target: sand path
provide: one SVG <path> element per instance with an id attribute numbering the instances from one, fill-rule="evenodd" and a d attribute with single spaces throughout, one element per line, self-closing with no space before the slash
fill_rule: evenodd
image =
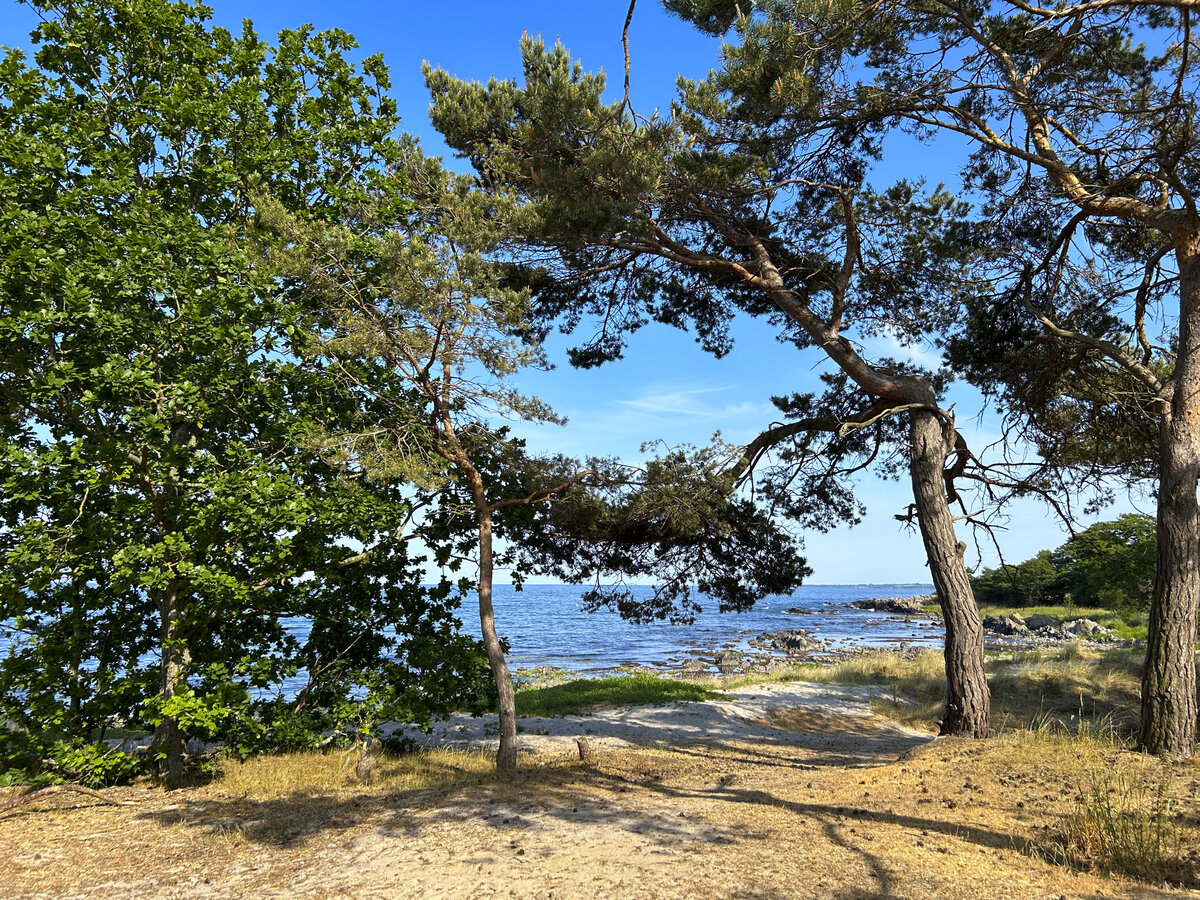
<path id="1" fill-rule="evenodd" d="M 872 763 L 885 756 L 893 757 L 930 740 L 932 736 L 877 717 L 869 708 L 869 698 L 891 693 L 885 688 L 795 682 L 754 685 L 722 692 L 719 699 L 673 703 L 661 706 L 604 708 L 580 715 L 519 719 L 521 753 L 567 755 L 577 754 L 576 740 L 584 737 L 593 749 L 626 749 L 640 747 L 685 747 L 702 743 L 711 746 L 743 741 L 772 746 L 790 745 L 831 751 L 822 764 L 845 765 Z M 458 715 L 436 724 L 430 735 L 413 728 L 392 727 L 384 732 L 409 737 L 423 746 L 479 750 L 496 750 L 495 718 Z"/>

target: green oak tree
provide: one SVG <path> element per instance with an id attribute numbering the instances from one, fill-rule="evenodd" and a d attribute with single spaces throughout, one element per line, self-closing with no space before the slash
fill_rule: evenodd
<path id="1" fill-rule="evenodd" d="M 263 264 L 251 197 L 264 190 L 299 217 L 341 215 L 388 173 L 398 154 L 396 113 L 380 58 L 350 63 L 353 40 L 343 32 L 286 31 L 270 46 L 246 24 L 239 35 L 211 25 L 204 5 L 164 0 L 33 1 L 41 17 L 32 66 L 19 51 L 7 51 L 0 66 L 0 394 L 2 408 L 0 621 L 13 639 L 0 678 L 12 742 L 60 733 L 85 741 L 110 722 L 152 726 L 169 784 L 181 778 L 185 735 L 235 734 L 244 742 L 267 741 L 331 710 L 353 717 L 348 691 L 365 686 L 386 714 L 423 720 L 478 681 L 478 645 L 458 634 L 451 586 L 421 587 L 421 560 L 409 547 L 412 498 L 400 488 L 347 481 L 315 448 L 313 432 L 357 408 L 337 381 L 301 363 L 311 318 Z M 298 698 L 268 702 L 283 680 L 304 668 L 310 680 Z M 293 615 L 312 621 L 308 636 L 292 635 L 281 620 Z"/>

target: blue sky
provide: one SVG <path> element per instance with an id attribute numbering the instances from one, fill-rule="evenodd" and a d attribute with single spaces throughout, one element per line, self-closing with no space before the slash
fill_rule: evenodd
<path id="1" fill-rule="evenodd" d="M 770 396 L 814 388 L 815 376 L 829 365 L 818 351 L 799 352 L 774 340 L 771 330 L 746 320 L 735 328 L 735 350 L 719 361 L 702 352 L 691 336 L 663 326 L 648 326 L 634 336 L 625 359 L 593 371 L 570 370 L 563 356 L 567 338 L 552 336 L 548 350 L 559 366 L 550 372 L 526 373 L 518 383 L 527 392 L 541 397 L 570 419 L 566 428 L 518 426 L 534 449 L 637 458 L 639 445 L 648 441 L 704 443 L 719 429 L 727 442 L 746 442 L 773 420 Z M 407 130 L 420 136 L 428 153 L 447 152 L 427 118 L 428 99 L 419 70 L 424 59 L 465 79 L 510 78 L 520 74 L 519 39 L 523 33 L 541 34 L 548 43 L 559 37 L 587 69 L 609 71 L 609 91 L 619 99 L 623 72 L 621 30 L 628 4 L 625 0 L 513 0 L 504 3 L 449 0 L 434 4 L 374 0 L 344 3 L 213 0 L 214 21 L 235 30 L 249 17 L 263 37 L 304 23 L 345 29 L 357 37 L 363 55 L 382 52 L 392 71 L 393 90 Z M 891 518 L 912 500 L 907 484 L 866 478 L 859 493 L 868 506 L 868 519 L 859 527 L 805 537 L 813 583 L 904 583 L 929 581 L 919 537 Z M 664 13 L 653 0 L 641 0 L 631 28 L 632 98 L 640 113 L 669 105 L 677 73 L 697 77 L 719 63 L 720 41 L 702 36 Z M 1041 506 L 1031 503 L 1013 509 L 1007 530 L 998 534 L 1006 558 L 1015 561 L 1062 542 L 1065 534 Z M 998 436 L 998 425 L 990 415 L 977 422 L 981 399 L 965 385 L 951 390 L 959 424 L 975 449 L 984 447 Z M 0 0 L 0 44 L 25 47 L 36 19 L 31 10 L 10 0 Z M 910 166 L 916 159 L 929 170 L 896 173 L 952 183 L 954 162 L 935 149 L 902 154 Z M 872 355 L 930 354 L 929 350 L 906 351 L 881 339 L 864 347 Z M 983 564 L 996 563 L 996 552 L 984 546 Z M 971 535 L 960 535 L 969 544 L 968 563 L 976 561 Z"/>

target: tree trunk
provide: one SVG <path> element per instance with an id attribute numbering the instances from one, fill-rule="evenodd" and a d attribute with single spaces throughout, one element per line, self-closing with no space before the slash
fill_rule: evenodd
<path id="1" fill-rule="evenodd" d="M 493 557 L 492 515 L 489 508 L 477 505 L 480 556 L 479 561 L 478 595 L 482 636 L 499 699 L 499 747 L 497 753 L 497 769 L 502 772 L 513 772 L 517 766 L 517 739 L 514 689 L 501 644 L 496 633 L 492 594 L 494 562 Z"/>
<path id="2" fill-rule="evenodd" d="M 1179 339 L 1170 406 L 1160 421 L 1159 490 L 1157 520 L 1157 567 L 1151 603 L 1146 663 L 1142 683 L 1142 717 L 1140 747 L 1149 753 L 1190 758 L 1195 752 L 1197 725 L 1197 691 L 1196 668 L 1197 613 L 1200 602 L 1200 509 L 1197 504 L 1197 483 L 1200 472 L 1200 236 L 1194 235 L 1176 250 L 1180 273 Z"/>
<path id="3" fill-rule="evenodd" d="M 69 702 L 66 724 L 71 733 L 77 735 L 84 731 L 83 702 L 84 687 L 81 678 L 81 668 L 83 661 L 83 651 L 84 635 L 80 621 L 87 616 L 80 598 L 79 584 L 73 583 L 74 603 L 72 614 L 72 633 L 67 671 Z"/>
<path id="4" fill-rule="evenodd" d="M 947 701 L 940 734 L 980 738 L 989 734 L 990 698 L 984 665 L 982 622 L 973 595 L 963 557 L 963 548 L 957 541 L 943 477 L 943 469 L 950 447 L 938 416 L 931 412 L 915 409 L 910 415 L 911 477 L 920 530 L 945 624 L 945 662 L 947 681 Z"/>
<path id="5" fill-rule="evenodd" d="M 160 696 L 163 701 L 168 701 L 176 695 L 183 679 L 188 660 L 188 652 L 179 628 L 182 617 L 176 586 L 172 583 L 160 600 L 161 634 L 162 651 Z M 182 782 L 184 753 L 186 737 L 176 717 L 165 717 L 156 727 L 151 744 L 152 752 L 163 755 L 162 773 L 168 788 L 178 788 Z"/>

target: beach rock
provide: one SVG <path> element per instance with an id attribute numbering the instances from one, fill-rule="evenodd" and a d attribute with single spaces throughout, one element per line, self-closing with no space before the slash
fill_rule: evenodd
<path id="1" fill-rule="evenodd" d="M 1023 619 L 1017 615 L 994 617 L 989 615 L 984 617 L 983 624 L 985 631 L 993 634 L 1013 636 L 1019 635 L 1023 636 L 1030 634 L 1030 629 Z"/>
<path id="2" fill-rule="evenodd" d="M 681 666 L 681 670 L 684 675 L 697 676 L 705 674 L 709 666 L 702 660 L 693 658 L 684 661 Z"/>
<path id="3" fill-rule="evenodd" d="M 727 675 L 735 674 L 743 664 L 743 655 L 737 651 L 725 650 L 716 654 L 715 663 L 722 674 Z"/>
<path id="4" fill-rule="evenodd" d="M 767 654 L 755 658 L 752 667 L 755 672 L 766 674 L 770 674 L 779 670 L 786 668 L 788 664 L 783 660 Z"/>
<path id="5" fill-rule="evenodd" d="M 785 653 L 789 656 L 803 656 L 815 651 L 824 650 L 824 645 L 809 632 L 800 629 L 786 631 L 768 632 L 750 641 L 750 645 L 758 649 L 772 650 Z"/>
<path id="6" fill-rule="evenodd" d="M 1033 635 L 1045 641 L 1052 642 L 1065 642 L 1070 640 L 1075 636 L 1060 628 L 1049 626 L 1033 629 Z"/>
<path id="7" fill-rule="evenodd" d="M 852 607 L 860 609 L 909 615 L 923 614 L 922 604 L 928 602 L 928 598 L 923 596 L 908 598 L 878 598 L 855 601 L 850 604 Z"/>
<path id="8" fill-rule="evenodd" d="M 1063 625 L 1063 630 L 1071 634 L 1079 636 L 1100 636 L 1109 634 L 1110 631 L 1102 626 L 1097 622 L 1093 620 L 1083 618 L 1068 622 Z"/>
<path id="9" fill-rule="evenodd" d="M 1060 625 L 1059 620 L 1052 616 L 1041 614 L 1035 614 L 1025 618 L 1025 625 L 1032 631 L 1038 631 L 1045 628 L 1057 629 Z"/>
<path id="10" fill-rule="evenodd" d="M 808 613 L 811 611 L 796 607 L 792 607 L 785 610 L 785 614 L 791 614 L 795 615 Z"/>

